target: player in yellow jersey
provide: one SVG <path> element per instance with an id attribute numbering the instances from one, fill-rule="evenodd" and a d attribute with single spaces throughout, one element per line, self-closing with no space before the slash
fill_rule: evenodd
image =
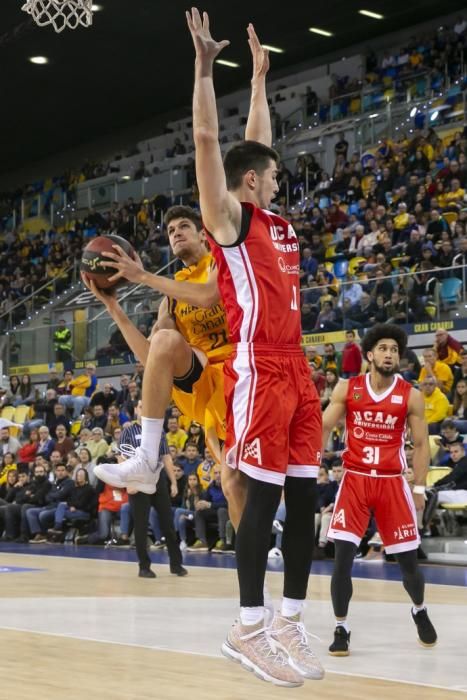
<path id="1" fill-rule="evenodd" d="M 143 380 L 143 408 L 141 446 L 133 457 L 120 464 L 100 464 L 95 476 L 114 486 L 127 487 L 146 493 L 154 493 L 159 475 L 158 453 L 164 415 L 172 395 L 182 413 L 205 425 L 207 440 L 214 454 L 219 458 L 219 441 L 225 438 L 225 405 L 223 389 L 223 363 L 230 352 L 225 313 L 219 301 L 216 273 L 212 257 L 207 250 L 200 214 L 189 207 L 175 206 L 168 210 L 165 221 L 172 251 L 186 265 L 172 280 L 145 272 L 140 262 L 133 262 L 118 246 L 108 263 L 116 269 L 115 280 L 122 276 L 130 281 L 146 285 L 166 295 L 159 308 L 158 320 L 150 339 L 145 338 L 126 315 L 115 296 L 97 289 L 94 283 L 83 276 L 85 282 L 98 299 L 104 303 L 110 315 L 117 324 L 133 352 L 146 365 Z"/>

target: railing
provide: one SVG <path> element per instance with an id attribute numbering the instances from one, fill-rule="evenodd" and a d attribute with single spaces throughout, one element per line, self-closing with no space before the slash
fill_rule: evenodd
<path id="1" fill-rule="evenodd" d="M 135 361 L 131 351 L 120 346 L 121 341 L 115 324 L 100 304 L 90 301 L 84 308 L 83 319 L 72 325 L 73 348 L 71 361 L 78 369 L 87 361 L 97 361 L 101 366 L 122 365 Z M 404 307 L 407 323 L 421 323 L 427 320 L 447 320 L 467 315 L 466 284 L 467 275 L 466 266 L 457 266 L 429 271 L 439 279 L 438 291 L 430 298 L 416 308 L 410 305 L 409 295 L 414 273 L 396 270 L 389 276 L 380 279 L 390 280 L 395 288 L 402 288 L 406 293 Z M 46 374 L 49 366 L 55 364 L 55 355 L 53 349 L 53 336 L 56 326 L 46 325 L 33 329 L 19 328 L 13 333 L 4 336 L 4 348 L 2 356 L 5 369 L 17 368 Z M 308 286 L 301 289 L 301 304 L 312 304 L 318 311 L 322 306 L 322 302 L 329 297 L 336 305 L 353 283 L 358 283 L 363 289 L 374 286 L 375 280 L 369 278 L 371 271 L 366 270 L 367 279 L 361 277 L 350 280 L 345 279 L 343 275 L 334 282 L 318 286 Z M 121 295 L 120 301 L 135 325 L 145 324 L 144 330 L 148 333 L 160 294 L 149 292 L 143 299 L 154 304 L 150 313 L 141 309 L 141 298 L 135 304 L 134 295 L 141 287 L 133 287 Z M 345 329 L 365 329 L 369 324 L 361 324 L 345 306 L 341 308 L 342 316 L 335 326 L 315 324 L 311 327 L 304 325 L 304 333 L 322 333 Z M 441 289 L 443 280 L 455 277 L 460 280 L 457 303 L 447 304 Z M 336 273 L 345 271 L 344 257 L 336 256 L 334 264 Z M 164 269 L 173 265 L 172 260 Z"/>
<path id="2" fill-rule="evenodd" d="M 74 264 L 66 268 L 58 275 L 50 279 L 28 296 L 19 299 L 6 311 L 0 315 L 0 330 L 4 332 L 18 325 L 23 325 L 28 320 L 32 320 L 33 316 L 39 314 L 41 310 L 45 310 L 48 304 L 53 304 L 53 301 L 60 297 L 61 293 L 68 291 L 71 285 L 76 284 L 78 280 L 78 263 L 76 260 Z"/>

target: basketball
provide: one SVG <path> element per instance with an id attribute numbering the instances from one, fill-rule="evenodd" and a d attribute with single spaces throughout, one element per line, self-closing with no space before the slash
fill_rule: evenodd
<path id="1" fill-rule="evenodd" d="M 103 266 L 102 263 L 106 263 L 109 259 L 102 255 L 103 252 L 116 252 L 113 246 L 118 244 L 130 257 L 135 258 L 134 249 L 128 241 L 118 235 L 110 234 L 112 235 L 99 236 L 92 240 L 83 250 L 80 266 L 80 270 L 86 274 L 88 278 L 93 280 L 99 289 L 110 289 L 125 283 L 126 279 L 122 278 L 116 282 L 110 282 L 108 279 L 118 272 L 110 266 Z"/>

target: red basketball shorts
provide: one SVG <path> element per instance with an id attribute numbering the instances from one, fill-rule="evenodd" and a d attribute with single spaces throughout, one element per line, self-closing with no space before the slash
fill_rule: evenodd
<path id="1" fill-rule="evenodd" d="M 378 531 L 381 537 L 387 553 L 396 553 L 417 549 L 420 543 L 415 506 L 408 483 L 402 475 L 387 476 L 372 476 L 347 470 L 346 469 L 338 492 L 328 533 L 329 539 L 350 541 L 358 546 L 368 527 L 370 516 L 374 515 Z"/>
<path id="2" fill-rule="evenodd" d="M 226 361 L 224 369 L 227 412 L 226 420 L 227 424 L 225 449 L 227 465 L 239 469 L 255 479 L 282 485 L 287 475 L 295 477 L 316 477 L 321 461 L 322 421 L 320 401 L 310 375 L 310 369 L 301 349 L 294 346 L 262 346 L 247 344 L 239 344 L 230 358 Z"/>

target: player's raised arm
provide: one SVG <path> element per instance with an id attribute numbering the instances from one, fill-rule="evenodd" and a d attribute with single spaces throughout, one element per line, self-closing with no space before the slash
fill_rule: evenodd
<path id="1" fill-rule="evenodd" d="M 416 490 L 419 487 L 419 494 L 415 489 L 413 494 L 415 505 L 417 510 L 423 510 L 425 502 L 425 497 L 423 491 L 426 481 L 426 476 L 430 461 L 430 453 L 427 427 L 424 412 L 424 403 L 422 393 L 415 389 L 411 389 L 409 399 L 407 420 L 411 433 L 411 437 L 414 447 L 413 457 L 414 477 L 414 485 Z"/>
<path id="2" fill-rule="evenodd" d="M 346 411 L 346 402 L 348 387 L 348 380 L 340 380 L 332 393 L 330 402 L 323 414 L 323 449 L 325 449 L 332 431 L 340 421 L 344 418 Z"/>
<path id="3" fill-rule="evenodd" d="M 213 81 L 213 68 L 214 60 L 223 48 L 230 43 L 226 40 L 218 42 L 213 39 L 210 32 L 208 15 L 204 12 L 202 19 L 196 7 L 186 14 L 188 26 L 191 33 L 196 52 L 195 67 L 195 77 L 193 99 L 193 133 L 196 152 L 195 156 L 196 174 L 200 197 L 200 204 L 204 222 L 207 228 L 221 244 L 228 245 L 236 242 L 241 225 L 241 205 L 228 191 L 219 142 L 219 133 L 216 100 Z"/>
<path id="4" fill-rule="evenodd" d="M 272 137 L 271 120 L 266 92 L 266 76 L 269 69 L 269 54 L 268 50 L 262 47 L 254 28 L 250 22 L 247 29 L 248 41 L 252 55 L 253 65 L 253 70 L 251 84 L 251 94 L 249 111 L 245 134 L 245 139 L 257 141 L 269 147 L 272 145 Z"/>

